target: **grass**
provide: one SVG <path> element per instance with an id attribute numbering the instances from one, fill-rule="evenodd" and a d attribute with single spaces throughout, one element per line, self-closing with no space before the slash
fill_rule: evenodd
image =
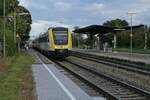
<path id="1" fill-rule="evenodd" d="M 28 66 L 30 66 L 34 61 L 31 56 L 27 54 L 22 52 L 23 53 L 20 53 L 13 57 L 8 57 L 2 60 L 1 59 L 0 66 L 0 100 L 19 100 L 18 98 L 20 94 L 21 90 L 21 83 L 26 73 Z"/>

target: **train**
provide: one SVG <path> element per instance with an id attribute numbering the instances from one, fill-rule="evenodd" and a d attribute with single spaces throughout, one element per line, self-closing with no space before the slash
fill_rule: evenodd
<path id="1" fill-rule="evenodd" d="M 50 57 L 57 58 L 65 58 L 69 56 L 70 55 L 70 51 L 72 48 L 72 44 L 71 31 L 68 30 L 70 29 L 63 27 L 51 27 L 49 28 L 48 29 L 46 33 L 45 31 L 45 33 L 41 35 L 32 42 L 33 48 L 34 48 L 39 51 L 45 54 Z"/>

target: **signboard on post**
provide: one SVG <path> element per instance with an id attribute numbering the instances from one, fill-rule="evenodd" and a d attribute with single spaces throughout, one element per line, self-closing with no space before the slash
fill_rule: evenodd
<path id="1" fill-rule="evenodd" d="M 16 38 L 19 38 L 19 34 L 18 35 L 17 33 Z"/>

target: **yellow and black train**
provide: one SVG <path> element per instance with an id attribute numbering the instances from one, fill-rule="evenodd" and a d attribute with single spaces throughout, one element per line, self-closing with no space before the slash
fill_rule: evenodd
<path id="1" fill-rule="evenodd" d="M 41 52 L 51 57 L 59 57 L 64 58 L 70 55 L 69 51 L 72 49 L 72 44 L 71 33 L 68 28 L 60 27 L 52 27 L 54 28 L 49 28 L 46 33 L 45 33 L 41 35 L 33 41 L 33 47 L 40 51 Z"/>

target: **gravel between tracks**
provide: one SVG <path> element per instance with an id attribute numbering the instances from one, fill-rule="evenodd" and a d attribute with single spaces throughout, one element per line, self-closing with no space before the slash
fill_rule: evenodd
<path id="1" fill-rule="evenodd" d="M 150 77 L 148 76 L 143 75 L 133 72 L 122 69 L 117 68 L 113 67 L 110 67 L 106 65 L 98 63 L 92 61 L 86 60 L 80 58 L 74 57 L 68 57 L 67 60 L 72 61 L 83 64 L 85 64 L 91 67 L 91 65 L 93 69 L 94 67 L 94 69 L 99 71 L 100 72 L 110 75 L 117 78 L 121 80 L 129 83 L 139 87 L 140 88 L 144 89 L 148 91 L 150 91 L 150 86 L 149 88 L 150 84 Z"/>
<path id="2" fill-rule="evenodd" d="M 95 74 L 89 71 L 85 70 L 84 70 L 81 68 L 71 64 L 67 62 L 59 62 L 60 64 L 64 66 L 81 76 L 85 78 L 87 79 L 85 80 L 87 80 L 93 84 L 94 84 L 106 91 L 116 96 L 117 96 L 118 99 L 123 100 L 128 100 L 130 99 L 135 100 L 139 99 L 137 100 L 148 100 L 148 99 L 139 94 L 138 94 L 132 90 L 131 89 L 127 89 L 118 84 L 115 83 L 111 81 L 100 76 L 98 76 Z"/>

